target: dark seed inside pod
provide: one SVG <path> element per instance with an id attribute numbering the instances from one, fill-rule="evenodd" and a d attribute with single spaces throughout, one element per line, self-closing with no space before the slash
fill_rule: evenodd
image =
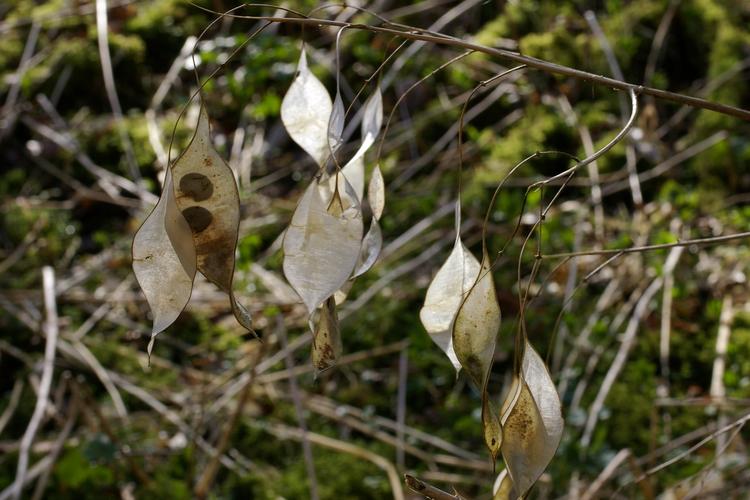
<path id="1" fill-rule="evenodd" d="M 189 225 L 191 229 L 195 234 L 203 231 L 209 226 L 213 219 L 211 212 L 204 208 L 199 206 L 193 206 L 182 211 L 182 213 Z"/>
<path id="2" fill-rule="evenodd" d="M 214 189 L 212 182 L 206 176 L 199 173 L 188 173 L 181 178 L 179 184 L 180 191 L 191 198 L 196 201 L 202 201 L 211 197 Z"/>

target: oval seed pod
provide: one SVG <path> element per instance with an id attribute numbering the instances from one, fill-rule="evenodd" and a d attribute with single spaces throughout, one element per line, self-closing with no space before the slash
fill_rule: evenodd
<path id="1" fill-rule="evenodd" d="M 485 247 L 478 278 L 467 294 L 460 306 L 453 324 L 452 337 L 455 352 L 459 361 L 468 374 L 473 383 L 479 388 L 483 387 L 491 367 L 498 332 L 500 327 L 501 315 L 497 299 L 490 265 L 489 256 Z"/>
<path id="2" fill-rule="evenodd" d="M 359 257 L 363 231 L 362 212 L 354 192 L 344 176 L 338 175 L 338 186 L 329 199 L 323 199 L 322 194 L 327 191 L 328 181 L 324 179 L 320 181 L 314 180 L 307 189 L 297 207 L 284 237 L 283 245 L 284 255 L 283 268 L 285 276 L 307 307 L 309 315 L 313 313 L 322 303 L 340 289 L 352 273 Z"/>
<path id="3" fill-rule="evenodd" d="M 461 304 L 477 278 L 480 270 L 480 263 L 474 256 L 463 244 L 460 237 L 460 203 L 456 202 L 455 214 L 456 237 L 453 250 L 445 262 L 438 271 L 427 289 L 424 304 L 420 312 L 420 319 L 425 329 L 433 340 L 445 353 L 458 373 L 462 367 L 454 351 L 452 333 L 452 325 Z"/>
<path id="4" fill-rule="evenodd" d="M 331 296 L 324 302 L 319 311 L 319 316 L 313 331 L 312 352 L 312 360 L 316 378 L 322 372 L 334 366 L 341 354 L 342 348 L 340 332 L 336 310 L 335 298 Z"/>
<path id="5" fill-rule="evenodd" d="M 379 255 L 382 248 L 382 233 L 377 219 L 373 217 L 371 221 L 369 230 L 362 241 L 361 251 L 357 266 L 351 278 L 351 280 L 367 272 L 375 263 Z"/>
<path id="6" fill-rule="evenodd" d="M 283 98 L 280 111 L 282 123 L 292 139 L 315 160 L 319 166 L 323 166 L 330 155 L 329 144 L 329 124 L 333 109 L 333 104 L 326 88 L 309 69 L 304 46 L 301 52 L 295 79 Z"/>
<path id="7" fill-rule="evenodd" d="M 345 122 L 345 117 L 346 113 L 340 91 L 338 89 L 333 104 L 332 111 L 329 120 L 328 129 L 329 153 L 336 152 L 343 142 L 343 134 Z"/>
<path id="8" fill-rule="evenodd" d="M 508 397 L 503 405 L 501 418 L 504 434 L 502 453 L 509 474 L 513 483 L 514 495 L 523 497 L 538 479 L 554 456 L 561 440 L 564 424 L 562 416 L 560 400 L 555 386 L 543 361 L 530 344 L 526 341 L 520 377 L 516 377 Z"/>
<path id="9" fill-rule="evenodd" d="M 518 496 L 513 489 L 513 484 L 506 467 L 498 475 L 493 486 L 493 500 L 517 500 Z"/>
<path id="10" fill-rule="evenodd" d="M 362 142 L 359 148 L 354 155 L 342 169 L 342 173 L 345 175 L 357 194 L 359 201 L 363 200 L 365 183 L 365 170 L 364 155 L 374 143 L 382 125 L 383 112 L 382 99 L 382 95 L 378 86 L 375 92 L 369 97 L 364 106 L 363 117 L 361 125 L 361 130 Z M 382 208 L 376 217 L 379 218 L 382 212 Z M 377 167 L 377 174 L 381 174 Z M 382 173 L 379 178 L 382 182 Z M 373 175 L 376 175 L 374 170 Z"/>
<path id="11" fill-rule="evenodd" d="M 190 297 L 196 270 L 196 254 L 190 227 L 175 204 L 172 175 L 168 168 L 161 197 L 151 213 L 135 234 L 132 249 L 132 265 L 137 280 L 145 295 L 153 316 L 153 326 L 148 351 L 150 357 L 156 335 L 170 326 L 184 309 Z"/>
<path id="12" fill-rule="evenodd" d="M 501 315 L 492 276 L 489 256 L 485 246 L 478 277 L 461 304 L 453 324 L 452 335 L 453 347 L 460 364 L 476 387 L 482 392 L 482 418 L 484 439 L 493 460 L 495 460 L 500 450 L 503 434 L 498 414 L 488 397 L 487 385 L 492 364 L 497 335 L 500 327 Z"/>
<path id="13" fill-rule="evenodd" d="M 381 171 L 379 165 L 376 165 L 373 170 L 370 181 L 368 185 L 368 199 L 374 218 L 380 220 L 384 209 L 385 201 L 385 186 L 383 176 Z"/>
<path id="14" fill-rule="evenodd" d="M 231 308 L 238 322 L 254 335 L 250 314 L 236 299 L 232 289 L 240 216 L 239 195 L 233 172 L 213 147 L 210 140 L 209 119 L 205 107 L 201 106 L 196 132 L 188 147 L 171 167 L 174 182 L 175 202 L 190 227 L 197 257 L 197 269 L 208 279 L 229 295 Z"/>
<path id="15" fill-rule="evenodd" d="M 359 261 L 352 278 L 353 279 L 367 272 L 375 263 L 380 254 L 382 247 L 383 239 L 379 221 L 384 208 L 385 198 L 384 183 L 382 175 L 378 166 L 376 165 L 373 171 L 368 188 L 368 199 L 372 212 L 372 217 L 369 229 L 363 240 Z"/>

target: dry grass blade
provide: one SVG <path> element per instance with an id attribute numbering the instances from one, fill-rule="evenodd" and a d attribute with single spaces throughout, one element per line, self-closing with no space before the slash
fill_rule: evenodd
<path id="1" fill-rule="evenodd" d="M 52 382 L 59 330 L 57 308 L 55 293 L 55 284 L 54 271 L 51 267 L 47 266 L 42 269 L 43 279 L 44 298 L 46 313 L 46 321 L 44 327 L 46 339 L 42 376 L 39 385 L 37 401 L 31 419 L 21 440 L 16 476 L 11 488 L 11 495 L 14 500 L 20 499 L 25 482 L 25 478 L 28 470 L 29 451 L 46 412 Z"/>
<path id="2" fill-rule="evenodd" d="M 609 369 L 590 408 L 589 413 L 581 440 L 582 445 L 586 447 L 590 444 L 593 433 L 598 421 L 599 416 L 609 392 L 624 366 L 635 341 L 639 325 L 645 316 L 651 299 L 662 285 L 662 277 L 653 280 L 638 301 L 621 340 L 621 344 Z"/>
<path id="3" fill-rule="evenodd" d="M 0 416 L 0 435 L 1 435 L 6 426 L 13 416 L 14 415 L 20 401 L 20 398 L 24 388 L 24 381 L 19 377 L 14 383 L 7 405 Z"/>

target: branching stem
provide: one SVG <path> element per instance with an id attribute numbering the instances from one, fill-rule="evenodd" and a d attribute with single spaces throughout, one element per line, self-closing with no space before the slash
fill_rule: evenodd
<path id="1" fill-rule="evenodd" d="M 522 64 L 552 74 L 561 75 L 624 91 L 630 91 L 638 95 L 645 95 L 697 108 L 706 109 L 745 120 L 750 122 L 750 110 L 723 104 L 696 97 L 623 81 L 558 64 L 504 49 L 490 47 L 451 37 L 443 36 L 413 27 L 399 25 L 399 29 L 356 23 L 351 23 L 325 19 L 304 17 L 300 18 L 265 16 L 248 16 L 231 14 L 226 16 L 246 19 L 263 20 L 272 23 L 282 23 L 306 26 L 327 26 L 368 31 L 393 35 L 408 39 L 428 42 L 482 53 L 518 64 Z M 193 4 L 192 5 L 217 15 L 222 14 Z M 245 4 L 244 7 L 257 7 L 257 4 Z"/>

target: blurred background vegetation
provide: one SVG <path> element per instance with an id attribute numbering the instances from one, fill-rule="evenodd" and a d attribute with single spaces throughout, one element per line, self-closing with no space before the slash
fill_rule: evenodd
<path id="1" fill-rule="evenodd" d="M 391 487 L 384 470 L 366 458 L 373 454 L 446 490 L 452 486 L 469 498 L 490 498 L 494 475 L 481 438 L 479 397 L 425 333 L 417 318 L 425 288 L 453 245 L 452 208 L 458 181 L 457 120 L 474 85 L 506 69 L 506 62 L 474 54 L 435 74 L 397 107 L 380 159 L 387 186 L 383 253 L 377 266 L 357 281 L 340 311 L 345 354 L 340 366 L 312 380 L 304 309 L 283 279 L 279 238 L 316 167 L 285 133 L 279 119 L 280 102 L 293 77 L 303 39 L 315 72 L 333 91 L 335 30 L 282 25 L 268 27 L 227 63 L 229 54 L 258 27 L 256 21 L 223 19 L 197 44 L 195 65 L 203 79 L 224 62 L 228 64 L 204 87 L 216 146 L 238 175 L 243 213 L 235 289 L 254 316 L 264 344 L 254 341 L 234 323 L 223 294 L 199 280 L 187 310 L 157 341 L 150 368 L 145 354 L 151 315 L 129 267 L 131 238 L 158 196 L 173 128 L 196 86 L 189 49 L 215 16 L 181 0 L 108 0 L 108 47 L 123 120 L 117 120 L 104 82 L 93 0 L 6 0 L 0 4 L 0 200 L 0 492 L 15 479 L 19 445 L 36 403 L 44 344 L 41 267 L 54 267 L 60 335 L 50 406 L 31 450 L 29 498 L 193 498 L 194 488 L 243 392 L 247 398 L 211 492 L 210 498 L 307 499 L 310 495 L 299 429 L 309 430 L 319 498 L 391 498 Z M 681 456 L 705 436 L 747 414 L 750 404 L 750 305 L 747 287 L 750 250 L 744 240 L 676 251 L 662 250 L 624 255 L 584 281 L 606 257 L 543 258 L 525 320 L 532 343 L 548 360 L 562 397 L 567 430 L 556 457 L 532 493 L 532 498 L 593 497 L 743 498 L 750 486 L 746 430 L 738 427 Z M 742 0 L 456 1 L 399 2 L 376 0 L 364 5 L 388 18 L 604 75 L 613 75 L 613 59 L 626 79 L 750 109 L 750 4 Z M 750 123 L 643 97 L 634 131 L 591 169 L 579 172 L 546 217 L 540 242 L 543 254 L 665 243 L 747 231 L 750 218 Z M 557 149 L 584 158 L 588 141 L 601 148 L 623 124 L 622 92 L 527 69 L 480 93 L 467 105 L 463 178 L 464 242 L 476 252 L 492 191 L 512 166 L 536 150 Z M 560 156 L 534 160 L 511 177 L 490 211 L 489 248 L 496 253 L 522 224 L 494 271 L 504 318 L 489 391 L 499 402 L 509 386 L 518 316 L 518 289 L 527 286 L 535 252 L 527 250 L 517 271 L 521 244 L 553 189 L 524 198 L 525 187 L 570 165 Z M 407 44 L 385 69 L 382 81 L 386 116 L 409 85 L 461 52 L 446 47 Z M 352 30 L 342 36 L 342 89 L 346 103 L 397 44 L 391 37 Z M 185 146 L 198 114 L 194 102 L 177 126 L 171 159 Z M 377 22 L 371 15 L 331 6 L 315 15 L 354 22 Z M 195 2 L 219 12 L 238 4 L 225 0 Z M 313 1 L 287 1 L 282 6 L 306 12 L 318 6 Z M 679 455 L 681 459 L 635 483 L 641 473 Z M 364 455 L 351 455 L 325 439 L 356 446 Z M 716 350 L 722 323 L 729 347 Z M 594 482 L 608 464 L 613 468 L 601 485 Z M 612 367 L 618 353 L 626 359 L 620 371 Z M 242 11 L 270 15 L 273 8 Z"/>

